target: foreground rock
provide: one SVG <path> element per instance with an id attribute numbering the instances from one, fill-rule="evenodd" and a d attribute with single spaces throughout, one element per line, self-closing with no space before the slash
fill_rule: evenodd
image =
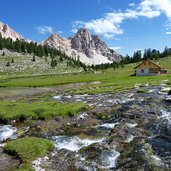
<path id="1" fill-rule="evenodd" d="M 0 171 L 11 171 L 15 169 L 19 166 L 20 162 L 19 160 L 15 159 L 15 157 L 13 157 L 4 153 L 3 152 L 1 148 L 0 149 Z"/>

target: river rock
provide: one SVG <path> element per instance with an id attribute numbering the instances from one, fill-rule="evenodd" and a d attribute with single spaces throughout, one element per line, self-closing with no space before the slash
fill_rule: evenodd
<path id="1" fill-rule="evenodd" d="M 14 158 L 13 156 L 8 155 L 4 153 L 3 152 L 1 148 L 0 151 L 0 171 L 11 171 L 15 169 L 19 166 L 20 162 L 19 160 Z"/>

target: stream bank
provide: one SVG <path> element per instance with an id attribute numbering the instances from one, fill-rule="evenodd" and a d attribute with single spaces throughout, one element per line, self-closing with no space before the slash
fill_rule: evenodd
<path id="1" fill-rule="evenodd" d="M 168 93 L 162 90 L 168 86 L 164 85 L 159 85 L 161 86 L 149 87 L 138 87 L 129 92 L 91 95 L 87 94 L 81 95 L 57 94 L 52 98 L 59 102 L 82 102 L 89 106 L 88 110 L 83 111 L 78 113 L 78 115 L 73 117 L 57 117 L 52 119 L 34 122 L 22 136 L 29 136 L 44 137 L 49 139 L 55 144 L 55 151 L 42 158 L 33 161 L 33 166 L 35 170 L 60 171 L 74 171 L 78 170 L 85 171 L 92 171 L 125 170 L 164 170 L 171 169 L 171 155 L 170 151 L 171 143 L 170 133 L 171 125 L 171 102 L 166 99 Z M 138 91 L 142 89 L 147 91 Z M 4 143 L 5 139 L 1 141 Z"/>

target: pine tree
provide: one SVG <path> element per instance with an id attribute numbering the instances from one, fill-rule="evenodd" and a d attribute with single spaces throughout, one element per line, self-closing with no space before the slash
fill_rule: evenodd
<path id="1" fill-rule="evenodd" d="M 33 55 L 32 61 L 35 62 L 36 60 L 35 55 Z"/>
<path id="2" fill-rule="evenodd" d="M 14 47 L 16 51 L 20 53 L 21 51 L 21 42 L 18 38 L 15 42 L 15 47 Z"/>
<path id="3" fill-rule="evenodd" d="M 1 33 L 0 34 L 0 49 L 1 51 L 4 47 L 3 40 Z"/>
<path id="4" fill-rule="evenodd" d="M 53 59 L 52 58 L 50 65 L 53 69 L 57 64 L 57 61 Z"/>
<path id="5" fill-rule="evenodd" d="M 47 56 L 45 56 L 45 62 L 49 61 L 47 60 Z"/>
<path id="6" fill-rule="evenodd" d="M 14 63 L 14 59 L 12 57 L 11 63 Z"/>
<path id="7" fill-rule="evenodd" d="M 6 65 L 6 67 L 10 67 L 10 62 L 8 61 Z"/>

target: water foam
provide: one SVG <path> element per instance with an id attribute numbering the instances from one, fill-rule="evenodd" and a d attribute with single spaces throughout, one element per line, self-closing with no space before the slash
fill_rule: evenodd
<path id="1" fill-rule="evenodd" d="M 80 138 L 76 136 L 72 137 L 62 136 L 54 136 L 53 138 L 52 136 L 53 143 L 54 141 L 55 146 L 58 150 L 62 149 L 66 149 L 72 151 L 76 151 L 76 152 L 80 150 L 82 148 L 90 145 L 96 143 L 101 143 L 106 140 L 105 139 L 105 138 L 94 140 L 84 139 L 80 139 Z"/>
<path id="2" fill-rule="evenodd" d="M 1 125 L 0 128 L 0 141 L 3 141 L 9 138 L 15 139 L 16 137 L 17 128 L 13 127 L 10 125 Z"/>

